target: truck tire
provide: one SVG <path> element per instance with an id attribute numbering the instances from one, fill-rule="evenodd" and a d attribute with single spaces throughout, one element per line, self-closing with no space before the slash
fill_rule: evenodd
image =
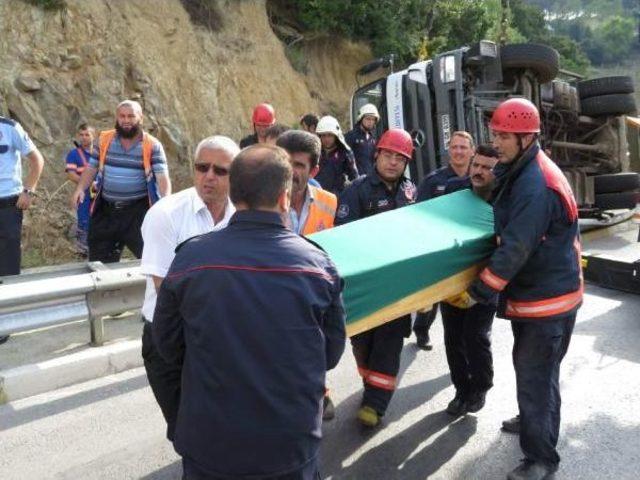
<path id="1" fill-rule="evenodd" d="M 631 192 L 623 192 L 611 193 L 595 194 L 595 206 L 604 210 L 619 209 L 634 209 L 640 198 L 640 191 L 635 191 Z"/>
<path id="2" fill-rule="evenodd" d="M 558 73 L 559 69 L 559 55 L 557 51 L 551 47 L 544 45 L 529 43 L 512 44 L 501 46 L 501 61 L 503 70 L 523 69 L 527 68 L 534 71 L 540 83 L 545 83 L 554 79 Z"/>
<path id="3" fill-rule="evenodd" d="M 594 189 L 596 194 L 602 194 L 640 190 L 640 174 L 633 172 L 625 172 L 627 173 L 609 174 L 599 175 L 594 177 Z"/>
<path id="4" fill-rule="evenodd" d="M 579 82 L 577 86 L 580 98 L 582 99 L 611 94 L 619 94 L 632 93 L 635 91 L 633 79 L 629 76 L 611 76 L 586 80 Z"/>
<path id="5" fill-rule="evenodd" d="M 634 113 L 637 111 L 634 94 L 609 94 L 586 98 L 581 100 L 581 114 L 589 116 L 597 116 L 618 115 Z"/>

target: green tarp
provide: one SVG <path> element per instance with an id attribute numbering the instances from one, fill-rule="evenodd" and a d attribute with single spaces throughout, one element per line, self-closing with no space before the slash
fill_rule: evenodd
<path id="1" fill-rule="evenodd" d="M 310 238 L 322 246 L 332 258 L 345 282 L 344 298 L 347 314 L 347 325 L 352 324 L 391 304 L 472 266 L 489 256 L 494 247 L 493 215 L 491 207 L 469 190 L 465 190 L 374 216 L 314 234 Z"/>

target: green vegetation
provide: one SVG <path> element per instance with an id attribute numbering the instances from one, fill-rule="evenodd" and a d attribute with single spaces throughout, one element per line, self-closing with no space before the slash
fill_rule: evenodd
<path id="1" fill-rule="evenodd" d="M 60 10 L 66 7 L 66 0 L 22 0 L 28 3 L 34 5 L 41 8 L 45 10 Z"/>
<path id="2" fill-rule="evenodd" d="M 486 38 L 496 41 L 541 43 L 554 47 L 559 51 L 563 68 L 585 74 L 592 64 L 603 64 L 617 62 L 629 55 L 637 41 L 637 23 L 640 16 L 640 7 L 635 0 L 416 0 L 268 0 L 272 23 L 279 23 L 285 11 L 287 25 L 293 25 L 306 35 L 339 35 L 371 44 L 374 55 L 384 55 L 392 52 L 397 54 L 401 64 L 407 64 L 422 56 L 428 56 Z"/>

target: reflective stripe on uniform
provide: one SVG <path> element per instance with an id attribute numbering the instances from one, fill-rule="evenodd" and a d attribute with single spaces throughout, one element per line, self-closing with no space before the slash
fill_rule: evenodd
<path id="1" fill-rule="evenodd" d="M 573 292 L 559 296 L 543 300 L 533 301 L 516 301 L 508 300 L 506 304 L 506 313 L 508 316 L 537 318 L 555 316 L 570 311 L 576 307 L 581 303 L 583 296 L 583 286 L 581 285 L 579 289 Z"/>
<path id="2" fill-rule="evenodd" d="M 382 389 L 391 391 L 395 390 L 396 382 L 396 378 L 391 376 L 380 373 L 378 372 L 370 371 L 366 378 L 366 382 L 372 386 Z"/>
<path id="3" fill-rule="evenodd" d="M 386 390 L 395 390 L 396 382 L 396 378 L 388 375 L 366 369 L 362 367 L 358 367 L 358 372 L 365 382 L 374 387 Z"/>
<path id="4" fill-rule="evenodd" d="M 320 188 L 309 186 L 313 200 L 309 207 L 309 212 L 301 234 L 306 235 L 334 227 L 334 221 L 337 204 L 337 199 L 335 195 Z"/>
<path id="5" fill-rule="evenodd" d="M 508 285 L 508 281 L 502 278 L 495 274 L 487 267 L 480 273 L 479 277 L 483 282 L 493 289 L 497 291 L 502 291 Z"/>

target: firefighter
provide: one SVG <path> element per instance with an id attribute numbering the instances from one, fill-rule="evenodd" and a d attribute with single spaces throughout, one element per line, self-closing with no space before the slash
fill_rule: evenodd
<path id="1" fill-rule="evenodd" d="M 316 179 L 324 189 L 329 191 L 337 195 L 344 190 L 348 180 L 352 181 L 358 176 L 358 172 L 353 153 L 345 140 L 340 126 L 337 120 L 331 116 L 324 116 L 320 120 L 315 131 L 322 141 L 322 149 L 318 172 Z"/>
<path id="2" fill-rule="evenodd" d="M 241 149 L 254 144 L 266 142 L 266 131 L 268 128 L 276 123 L 275 109 L 270 104 L 266 103 L 261 103 L 254 108 L 252 115 L 252 124 L 254 133 L 243 138 L 239 144 Z"/>
<path id="3" fill-rule="evenodd" d="M 404 171 L 413 154 L 413 146 L 411 137 L 406 131 L 399 129 L 390 129 L 381 136 L 375 155 L 374 169 L 368 174 L 357 179 L 340 195 L 335 223 L 339 225 L 415 203 L 416 188 L 410 180 L 404 177 Z M 400 362 L 400 356 L 404 340 L 411 333 L 411 319 L 409 314 L 390 322 L 352 337 L 351 342 L 358 369 L 364 384 L 364 392 L 361 407 L 358 412 L 358 419 L 364 426 L 373 427 L 378 425 L 387 408 L 396 386 Z"/>
<path id="4" fill-rule="evenodd" d="M 583 295 L 577 206 L 568 182 L 556 164 L 547 157 L 539 146 L 540 119 L 538 109 L 526 99 L 512 98 L 501 103 L 494 112 L 490 124 L 494 139 L 493 144 L 499 154 L 499 164 L 496 169 L 499 185 L 494 197 L 495 226 L 498 244 L 487 265 L 467 291 L 459 296 L 456 307 L 470 307 L 475 301 L 486 303 L 498 293 L 498 317 L 511 320 L 514 337 L 513 358 L 516 378 L 519 418 L 510 421 L 519 428 L 520 445 L 525 457 L 521 465 L 508 474 L 509 480 L 542 480 L 557 470 L 560 458 L 556 449 L 560 424 L 560 403 L 559 368 L 567 350 Z"/>
<path id="5" fill-rule="evenodd" d="M 448 164 L 428 174 L 421 182 L 418 188 L 417 201 L 419 202 L 464 189 L 471 188 L 471 184 L 468 173 L 471 160 L 475 151 L 474 138 L 466 131 L 454 131 L 451 136 L 448 146 L 450 159 Z M 436 317 L 438 309 L 438 303 L 429 310 L 423 310 L 418 312 L 413 326 L 413 330 L 416 337 L 416 344 L 420 349 L 429 350 L 433 348 L 430 340 L 429 331 Z"/>
<path id="6" fill-rule="evenodd" d="M 354 154 L 359 174 L 369 173 L 373 165 L 374 157 L 376 146 L 375 129 L 376 125 L 380 118 L 379 112 L 375 105 L 369 103 L 362 106 L 359 110 L 355 127 L 345 135 L 345 139 L 352 150 Z"/>

